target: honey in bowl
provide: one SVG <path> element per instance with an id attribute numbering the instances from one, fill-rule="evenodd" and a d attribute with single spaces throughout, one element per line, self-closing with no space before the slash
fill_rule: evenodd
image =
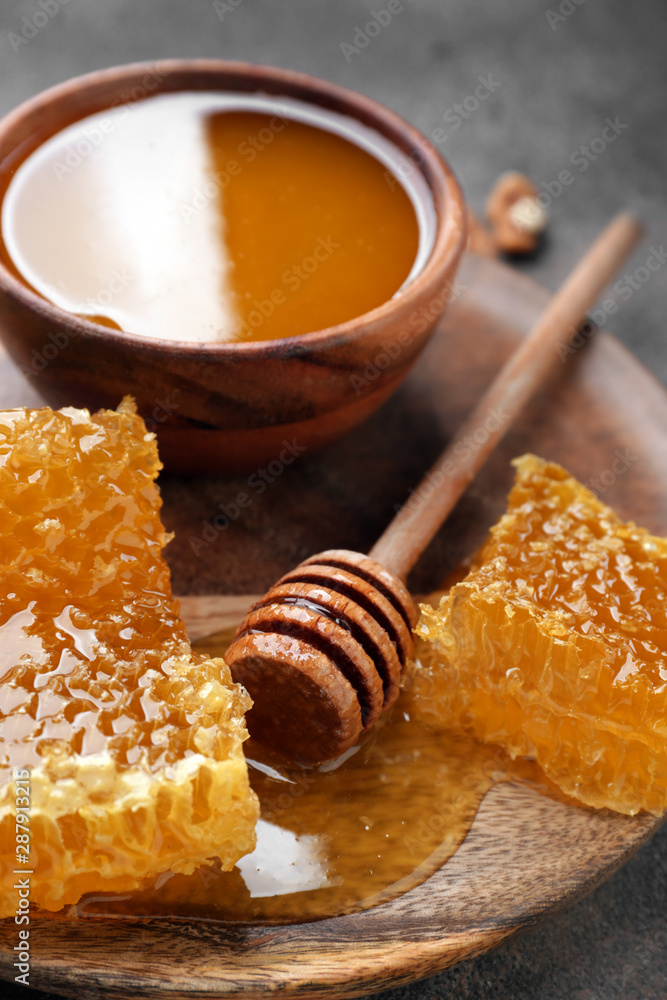
<path id="1" fill-rule="evenodd" d="M 426 261 L 433 243 L 435 218 L 428 186 L 403 153 L 379 133 L 354 119 L 291 99 L 242 94 L 187 92 L 161 95 L 97 113 L 66 127 L 31 152 L 4 184 L 0 252 L 6 265 L 36 292 L 64 310 L 131 333 L 165 339 L 216 342 L 278 339 L 328 328 L 367 313 L 392 298 Z"/>

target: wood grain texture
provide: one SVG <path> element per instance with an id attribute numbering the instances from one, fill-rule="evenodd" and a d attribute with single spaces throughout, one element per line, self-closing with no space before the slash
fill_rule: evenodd
<path id="1" fill-rule="evenodd" d="M 536 324 L 511 355 L 415 490 L 419 503 L 403 505 L 369 554 L 398 577 L 405 578 L 461 496 L 529 400 L 539 392 L 548 376 L 574 349 L 587 313 L 614 278 L 641 236 L 642 227 L 630 213 L 622 213 L 612 220 L 598 236 L 551 299 Z M 470 440 L 475 442 L 474 448 L 465 445 Z"/>
<path id="2" fill-rule="evenodd" d="M 31 985 L 76 997 L 176 998 L 259 997 L 278 991 L 294 996 L 351 997 L 404 983 L 480 953 L 594 888 L 626 860 L 660 824 L 650 816 L 632 818 L 565 805 L 520 785 L 498 785 L 487 794 L 466 840 L 451 860 L 423 884 L 392 901 L 362 913 L 305 924 L 265 927 L 171 920 L 66 922 L 51 918 L 33 924 Z M 460 278 L 465 290 L 452 305 L 447 320 L 399 394 L 363 427 L 319 456 L 306 456 L 254 497 L 252 505 L 195 553 L 191 539 L 201 539 L 204 524 L 248 486 L 246 477 L 190 481 L 167 476 L 162 480 L 166 522 L 178 535 L 168 550 L 176 591 L 189 594 L 182 611 L 202 635 L 208 619 L 225 628 L 251 598 L 236 598 L 228 605 L 217 600 L 193 606 L 193 594 L 261 594 L 282 574 L 314 552 L 339 545 L 366 551 L 461 420 L 543 306 L 547 292 L 498 262 L 469 257 Z M 604 334 L 572 356 L 569 372 L 558 372 L 543 395 L 532 404 L 467 493 L 412 574 L 412 589 L 426 591 L 440 584 L 448 570 L 474 549 L 503 508 L 511 477 L 508 459 L 528 449 L 558 461 L 586 482 L 596 481 L 605 501 L 656 532 L 667 533 L 667 397 L 651 377 L 614 339 Z M 0 364 L 0 402 L 6 406 L 30 402 L 24 385 L 5 359 Z M 15 924 L 0 924 L 0 974 L 11 979 Z M 628 467 L 618 471 L 618 451 Z"/>
<path id="3" fill-rule="evenodd" d="M 362 554 L 339 549 L 317 554 L 283 576 L 245 616 L 225 657 L 234 680 L 245 686 L 254 704 L 246 719 L 250 736 L 290 758 L 312 766 L 335 759 L 357 744 L 362 733 L 368 731 L 394 702 L 399 693 L 401 676 L 414 654 L 413 628 L 419 615 L 402 581 L 374 560 Z"/>
<path id="4" fill-rule="evenodd" d="M 318 448 L 359 424 L 387 399 L 408 372 L 444 310 L 465 240 L 465 208 L 459 184 L 436 148 L 411 125 L 370 98 L 316 78 L 282 69 L 214 60 L 166 60 L 100 70 L 56 86 L 25 103 L 0 120 L 0 197 L 9 182 L 17 160 L 67 124 L 118 103 L 128 92 L 142 96 L 189 90 L 256 92 L 288 96 L 347 115 L 375 129 L 410 157 L 432 194 L 435 219 L 434 246 L 424 266 L 400 293 L 363 316 L 305 335 L 267 341 L 188 343 L 124 333 L 73 315 L 46 301 L 18 280 L 10 261 L 0 252 L 0 335 L 14 361 L 35 376 L 52 406 L 112 407 L 125 392 L 135 397 L 141 414 L 155 423 L 164 465 L 184 472 L 251 470 L 257 462 L 290 461 L 289 442 L 296 437 L 309 449 Z M 366 366 L 383 357 L 372 380 L 359 379 Z M 418 311 L 428 315 L 428 321 L 416 325 L 410 321 Z"/>

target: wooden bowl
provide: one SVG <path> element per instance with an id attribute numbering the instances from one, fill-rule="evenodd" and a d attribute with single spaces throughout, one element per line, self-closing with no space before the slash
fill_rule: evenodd
<path id="1" fill-rule="evenodd" d="M 157 431 L 165 466 L 183 472 L 243 472 L 271 462 L 283 464 L 326 444 L 359 423 L 383 403 L 406 375 L 446 307 L 465 240 L 464 199 L 455 177 L 436 149 L 403 119 L 369 98 L 318 79 L 285 70 L 235 62 L 174 60 L 117 67 L 92 73 L 61 84 L 27 101 L 0 121 L 0 194 L 4 191 L 16 166 L 35 148 L 70 123 L 116 104 L 160 93 L 189 90 L 256 91 L 291 97 L 350 116 L 377 130 L 409 157 L 430 188 L 436 212 L 434 247 L 420 271 L 392 299 L 368 313 L 334 327 L 279 340 L 235 343 L 196 343 L 148 338 L 114 330 L 77 317 L 51 304 L 21 282 L 11 268 L 0 261 L 0 337 L 25 375 L 52 406 L 116 407 L 124 394 L 134 396 L 150 428 Z"/>

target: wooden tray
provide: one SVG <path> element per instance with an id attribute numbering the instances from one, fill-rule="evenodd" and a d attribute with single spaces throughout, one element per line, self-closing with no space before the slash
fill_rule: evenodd
<path id="1" fill-rule="evenodd" d="M 274 992 L 334 998 L 364 994 L 408 982 L 487 950 L 538 919 L 588 893 L 620 866 L 661 824 L 647 815 L 633 818 L 564 805 L 521 785 L 496 785 L 484 799 L 470 832 L 455 856 L 423 884 L 388 903 L 362 913 L 314 922 L 272 927 L 153 919 L 144 921 L 84 920 L 74 923 L 44 919 L 31 924 L 31 985 L 72 996 L 145 998 L 261 997 Z M 246 594 L 263 592 L 278 576 L 310 553 L 333 546 L 367 549 L 516 342 L 530 327 L 549 293 L 500 263 L 470 256 L 464 261 L 458 294 L 446 320 L 403 388 L 366 426 L 319 455 L 302 455 L 260 493 L 246 478 L 192 480 L 162 476 L 166 524 L 178 534 L 168 550 L 177 594 Z M 509 458 L 528 450 L 561 462 L 625 515 L 657 532 L 667 533 L 667 394 L 629 353 L 611 337 L 603 333 L 569 359 L 494 456 L 416 568 L 410 585 L 422 593 L 437 586 L 451 567 L 477 546 L 502 509 L 511 479 Z M 29 404 L 39 397 L 0 354 L 0 406 Z M 208 522 L 241 492 L 251 493 L 252 503 L 205 547 L 197 545 Z M 207 605 L 188 598 L 183 609 L 200 635 L 221 609 L 218 600 Z M 0 923 L 0 975 L 11 980 L 15 924 Z M 246 601 L 241 597 L 221 606 L 235 616 Z"/>

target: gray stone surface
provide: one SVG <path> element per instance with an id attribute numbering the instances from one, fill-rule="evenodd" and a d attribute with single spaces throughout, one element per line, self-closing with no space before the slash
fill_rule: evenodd
<path id="1" fill-rule="evenodd" d="M 370 94 L 397 110 L 430 135 L 436 128 L 446 131 L 439 145 L 456 170 L 472 205 L 481 210 L 487 190 L 501 171 L 518 167 L 554 195 L 559 172 L 569 169 L 574 181 L 553 199 L 549 242 L 540 255 L 520 266 L 543 282 L 555 287 L 604 222 L 620 208 L 632 206 L 647 222 L 646 240 L 627 269 L 629 276 L 666 237 L 667 132 L 665 128 L 667 4 L 662 0 L 631 4 L 624 0 L 403 0 L 402 11 L 363 49 L 346 57 L 341 48 L 386 0 L 243 0 L 220 17 L 209 0 L 69 0 L 25 45 L 15 40 L 38 9 L 38 0 L 4 1 L 0 10 L 0 114 L 43 88 L 76 74 L 123 62 L 172 56 L 238 58 L 295 68 L 317 74 Z M 388 996 L 393 1000 L 483 1000 L 658 1000 L 667 996 L 667 828 L 621 871 L 584 901 L 488 955 Z M 616 294 L 617 310 L 606 323 L 667 385 L 667 343 L 662 319 L 667 305 L 667 267 L 662 267 L 626 301 Z M 481 77 L 491 81 L 492 93 L 459 125 L 454 106 L 473 93 Z M 600 135 L 607 118 L 620 122 L 618 137 L 593 159 L 580 150 Z M 3 998 L 18 1000 L 25 988 L 2 985 Z"/>

